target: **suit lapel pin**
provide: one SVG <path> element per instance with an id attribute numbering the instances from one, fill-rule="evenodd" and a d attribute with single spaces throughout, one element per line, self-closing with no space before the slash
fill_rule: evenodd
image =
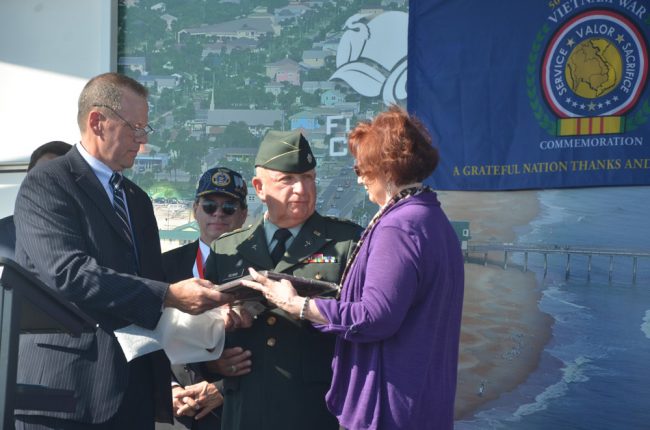
<path id="1" fill-rule="evenodd" d="M 319 231 L 315 230 L 313 232 L 314 236 L 315 235 L 319 237 L 320 237 L 321 233 Z"/>

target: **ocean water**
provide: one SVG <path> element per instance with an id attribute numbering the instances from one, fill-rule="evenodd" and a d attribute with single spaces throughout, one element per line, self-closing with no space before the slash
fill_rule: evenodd
<path id="1" fill-rule="evenodd" d="M 552 338 L 543 351 L 538 368 L 516 389 L 485 405 L 471 418 L 456 422 L 455 430 L 493 429 L 614 430 L 650 429 L 650 258 L 638 259 L 636 284 L 632 282 L 632 258 L 614 258 L 611 280 L 609 275 L 610 257 L 593 257 L 591 275 L 587 277 L 587 257 L 572 256 L 570 277 L 565 279 L 566 256 L 549 255 L 547 276 L 543 278 L 543 257 L 529 254 L 528 266 L 538 275 L 542 296 L 538 307 L 553 317 Z M 599 247 L 650 251 L 650 187 L 624 187 L 542 191 L 537 194 L 542 208 L 539 215 L 529 226 L 520 227 L 517 241 L 525 243 Z M 512 260 L 523 265 L 523 256 L 514 255 Z"/>

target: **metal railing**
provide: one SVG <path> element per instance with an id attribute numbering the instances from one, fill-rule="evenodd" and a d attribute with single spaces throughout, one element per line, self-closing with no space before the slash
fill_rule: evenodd
<path id="1" fill-rule="evenodd" d="M 650 251 L 642 250 L 631 250 L 613 249 L 597 247 L 587 247 L 563 245 L 542 245 L 514 243 L 479 242 L 473 242 L 469 241 L 465 253 L 468 259 L 471 254 L 483 254 L 483 264 L 487 265 L 489 252 L 504 252 L 503 264 L 503 268 L 506 269 L 508 265 L 508 256 L 514 253 L 523 253 L 524 257 L 523 271 L 527 271 L 529 254 L 533 253 L 543 255 L 544 265 L 544 276 L 546 276 L 548 269 L 548 258 L 549 254 L 562 254 L 566 255 L 565 273 L 565 278 L 569 278 L 571 270 L 571 255 L 581 255 L 587 257 L 587 279 L 591 279 L 592 263 L 592 257 L 597 256 L 604 256 L 609 257 L 609 269 L 608 267 L 609 281 L 611 282 L 614 269 L 614 257 L 632 258 L 632 282 L 636 283 L 637 275 L 638 261 L 641 257 L 650 259 Z"/>

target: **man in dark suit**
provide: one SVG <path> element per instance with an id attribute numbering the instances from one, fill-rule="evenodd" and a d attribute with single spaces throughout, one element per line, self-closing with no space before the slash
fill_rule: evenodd
<path id="1" fill-rule="evenodd" d="M 73 338 L 65 334 L 21 335 L 17 382 L 75 391 L 76 407 L 73 412 L 16 410 L 16 429 L 154 429 L 154 419 L 171 422 L 170 370 L 168 361 L 161 350 L 127 362 L 113 332 L 133 323 L 148 329 L 155 328 L 164 307 L 173 307 L 194 315 L 224 304 L 229 298 L 213 290 L 213 284 L 205 280 L 191 279 L 172 284 L 163 281 L 162 267 L 158 230 L 151 202 L 146 193 L 120 174 L 133 165 L 136 155 L 152 130 L 148 123 L 147 90 L 135 80 L 115 73 L 107 73 L 91 79 L 80 93 L 77 118 L 82 141 L 65 155 L 35 168 L 25 178 L 17 196 L 15 214 L 17 236 L 16 259 L 25 268 L 97 321 L 96 331 Z"/>
<path id="2" fill-rule="evenodd" d="M 257 195 L 267 205 L 267 211 L 254 225 L 224 235 L 211 245 L 213 250 L 206 265 L 205 278 L 220 283 L 246 275 L 250 267 L 338 283 L 348 258 L 361 233 L 361 227 L 351 222 L 322 216 L 315 211 L 316 196 L 315 173 L 316 162 L 308 142 L 300 132 L 280 132 L 270 131 L 261 143 L 256 159 L 256 176 L 251 180 Z M 252 352 L 252 365 L 250 374 L 239 376 L 234 368 L 224 374 L 224 399 L 222 427 L 229 430 L 302 430 L 307 429 L 338 430 L 337 420 L 327 410 L 324 398 L 330 384 L 334 337 L 319 333 L 308 323 L 298 321 L 276 308 L 261 313 L 250 328 L 227 334 L 227 344 L 241 347 Z"/>
<path id="3" fill-rule="evenodd" d="M 247 218 L 247 185 L 239 173 L 224 167 L 215 167 L 204 172 L 199 181 L 193 206 L 193 213 L 199 228 L 199 239 L 186 245 L 173 249 L 163 254 L 163 265 L 166 281 L 174 282 L 191 277 L 203 278 L 203 268 L 210 253 L 210 244 L 223 234 L 241 227 Z M 223 402 L 221 381 L 216 381 L 205 372 L 200 363 L 189 363 L 182 365 L 172 365 L 173 378 L 172 393 L 183 391 L 185 395 L 180 398 L 173 396 L 175 419 L 174 427 L 167 424 L 156 424 L 156 430 L 177 429 L 220 430 L 220 407 Z M 219 360 L 222 367 L 237 366 L 242 375 L 250 370 L 249 352 L 236 348 L 227 348 Z M 193 400 L 200 397 L 200 402 L 189 404 L 182 402 L 185 396 Z M 190 406 L 198 404 L 199 409 Z M 177 411 L 183 411 L 179 417 Z"/>
<path id="4" fill-rule="evenodd" d="M 27 170 L 29 172 L 36 164 L 47 161 L 67 153 L 73 147 L 69 144 L 61 141 L 50 141 L 40 146 L 32 152 Z M 12 215 L 0 219 L 0 257 L 15 258 L 15 244 L 16 240 L 15 225 Z"/>

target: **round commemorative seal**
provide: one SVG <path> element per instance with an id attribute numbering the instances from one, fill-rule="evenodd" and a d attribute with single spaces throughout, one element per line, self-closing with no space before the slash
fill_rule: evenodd
<path id="1" fill-rule="evenodd" d="M 541 85 L 545 99 L 554 113 L 561 118 L 621 116 L 636 104 L 645 86 L 648 68 L 648 55 L 645 42 L 638 28 L 630 21 L 622 15 L 610 10 L 591 10 L 575 16 L 559 28 L 548 43 L 541 67 Z"/>

